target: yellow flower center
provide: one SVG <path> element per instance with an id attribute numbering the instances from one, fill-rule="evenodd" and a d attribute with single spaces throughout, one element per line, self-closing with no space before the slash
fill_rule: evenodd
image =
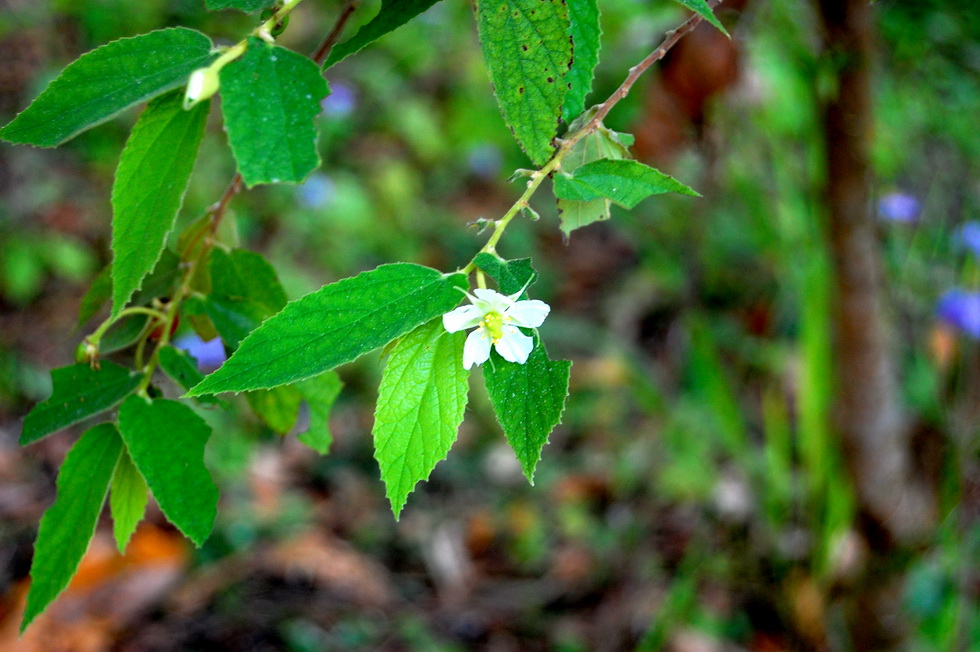
<path id="1" fill-rule="evenodd" d="M 485 314 L 482 321 L 482 325 L 490 336 L 491 340 L 495 343 L 503 337 L 503 329 L 504 317 L 496 311 L 492 311 Z"/>

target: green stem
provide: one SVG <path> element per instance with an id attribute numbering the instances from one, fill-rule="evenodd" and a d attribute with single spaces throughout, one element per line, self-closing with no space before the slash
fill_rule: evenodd
<path id="1" fill-rule="evenodd" d="M 104 335 L 113 324 L 126 317 L 137 314 L 142 314 L 150 316 L 158 320 L 163 321 L 167 319 L 167 315 L 161 311 L 150 308 L 139 306 L 122 309 L 116 316 L 111 316 L 99 325 L 95 331 L 85 338 L 90 343 L 97 347 Z"/>
<path id="2" fill-rule="evenodd" d="M 253 31 L 253 35 L 273 43 L 274 39 L 271 35 L 271 32 L 281 20 L 287 16 L 302 0 L 285 0 L 284 4 L 280 6 L 270 18 Z"/>

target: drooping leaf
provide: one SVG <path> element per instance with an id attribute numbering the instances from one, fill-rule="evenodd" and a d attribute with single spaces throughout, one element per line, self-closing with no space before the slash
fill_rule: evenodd
<path id="1" fill-rule="evenodd" d="M 244 56 L 222 68 L 220 75 L 222 109 L 229 140 L 239 171 L 248 187 L 266 183 L 300 183 L 320 164 L 320 158 L 316 147 L 317 133 L 313 118 L 320 113 L 320 102 L 327 96 L 329 89 L 316 64 L 308 58 L 252 36 Z"/>
<path id="2" fill-rule="evenodd" d="M 309 426 L 306 431 L 298 435 L 298 440 L 324 456 L 327 453 L 332 442 L 332 438 L 329 428 L 329 418 L 333 405 L 340 393 L 343 384 L 338 375 L 331 371 L 305 381 L 296 384 L 308 406 L 309 416 Z"/>
<path id="3" fill-rule="evenodd" d="M 111 264 L 102 269 L 93 279 L 88 289 L 81 299 L 76 325 L 76 329 L 80 328 L 99 312 L 103 305 L 111 299 L 112 291 Z"/>
<path id="4" fill-rule="evenodd" d="M 259 254 L 243 250 L 224 251 L 220 249 L 213 249 L 209 265 L 212 289 L 205 304 L 208 315 L 229 348 L 235 349 L 245 337 L 267 318 L 281 310 L 287 304 L 287 297 L 278 279 L 275 269 Z"/>
<path id="5" fill-rule="evenodd" d="M 636 161 L 601 159 L 578 167 L 572 175 L 564 174 L 556 175 L 554 185 L 555 195 L 562 199 L 578 201 L 588 201 L 605 198 L 630 209 L 651 195 L 674 192 L 691 196 L 700 196 L 697 192 L 668 175 Z"/>
<path id="6" fill-rule="evenodd" d="M 585 100 L 591 90 L 595 68 L 598 63 L 601 40 L 600 14 L 597 0 L 574 0 L 568 4 L 568 8 L 573 44 L 573 63 L 567 75 L 569 87 L 563 109 L 563 118 L 569 124 L 585 110 Z"/>
<path id="7" fill-rule="evenodd" d="M 270 7 L 275 4 L 277 0 L 205 0 L 205 5 L 208 10 L 213 11 L 228 9 L 236 9 L 246 13 L 250 13 Z"/>
<path id="8" fill-rule="evenodd" d="M 142 376 L 109 361 L 102 361 L 100 369 L 94 369 L 87 363 L 81 363 L 51 371 L 53 391 L 48 399 L 36 405 L 24 420 L 24 427 L 19 441 L 20 445 L 27 445 L 73 424 L 114 407 L 138 386 Z"/>
<path id="9" fill-rule="evenodd" d="M 497 283 L 500 292 L 507 295 L 513 294 L 531 285 L 537 280 L 538 274 L 533 268 L 529 258 L 506 261 L 491 253 L 480 253 L 473 259 L 477 267 L 492 277 Z"/>
<path id="10" fill-rule="evenodd" d="M 506 361 L 494 352 L 490 361 L 482 366 L 487 389 L 498 420 L 522 467 L 527 478 L 533 484 L 534 469 L 541 457 L 541 451 L 554 427 L 560 423 L 568 391 L 571 362 L 563 360 L 551 361 L 541 341 L 537 339 L 526 363 L 524 365 Z"/>
<path id="11" fill-rule="evenodd" d="M 419 481 L 426 479 L 439 461 L 445 458 L 456 439 L 459 425 L 462 421 L 467 399 L 467 371 L 462 368 L 462 350 L 466 335 L 462 332 L 446 333 L 440 318 L 421 326 L 401 339 L 392 352 L 382 376 L 373 431 L 375 451 L 388 497 L 397 520 L 409 494 Z"/>
<path id="12" fill-rule="evenodd" d="M 129 107 L 183 85 L 193 70 L 207 65 L 214 57 L 211 40 L 201 32 L 179 27 L 164 29 L 111 42 L 84 55 L 67 67 L 33 103 L 0 131 L 0 138 L 13 143 L 29 144 L 44 147 L 55 147 L 81 132 L 107 120 Z"/>
<path id="13" fill-rule="evenodd" d="M 581 166 L 596 160 L 605 159 L 617 160 L 630 158 L 628 147 L 633 138 L 628 134 L 621 134 L 608 129 L 603 124 L 599 127 L 579 141 L 565 157 L 562 161 L 562 169 L 566 172 L 573 172 Z M 573 230 L 595 222 L 610 219 L 611 200 L 603 198 L 587 201 L 574 201 L 558 199 L 557 204 L 560 217 L 560 226 L 566 236 Z M 594 115 L 594 109 L 586 112 L 573 122 L 569 130 L 572 134 L 586 124 Z M 624 138 L 630 138 L 630 143 L 625 142 Z"/>
<path id="14" fill-rule="evenodd" d="M 687 8 L 701 16 L 727 36 L 730 36 L 725 28 L 714 14 L 710 6 L 706 0 L 675 0 Z"/>
<path id="15" fill-rule="evenodd" d="M 143 518 L 148 500 L 148 488 L 145 481 L 134 464 L 129 453 L 124 449 L 121 454 L 112 478 L 110 494 L 110 507 L 114 528 L 114 534 L 120 554 L 124 554 L 129 541 L 136 529 L 138 524 Z"/>
<path id="16" fill-rule="evenodd" d="M 183 200 L 204 131 L 210 103 L 205 101 L 186 111 L 182 108 L 183 93 L 174 92 L 155 99 L 145 109 L 134 128 L 121 155 L 112 191 L 113 219 L 112 249 L 115 255 L 112 266 L 113 288 L 113 315 L 118 314 L 141 284 L 145 276 L 153 270 L 164 248 L 166 236 L 172 229 Z"/>
<path id="17" fill-rule="evenodd" d="M 118 414 L 119 428 L 133 462 L 147 483 L 166 518 L 197 545 L 202 545 L 211 532 L 217 508 L 218 492 L 204 463 L 204 449 L 211 432 L 210 427 L 192 410 L 181 402 L 163 399 L 150 400 L 134 395 L 123 402 Z"/>
<path id="18" fill-rule="evenodd" d="M 315 376 L 382 346 L 419 325 L 447 312 L 457 305 L 464 295 L 458 290 L 467 286 L 463 274 L 445 275 L 433 269 L 408 263 L 395 263 L 331 284 L 288 304 L 281 312 L 267 320 L 247 337 L 226 363 L 189 392 L 189 396 L 230 391 L 235 392 L 272 387 Z"/>
<path id="19" fill-rule="evenodd" d="M 324 70 L 366 46 L 379 38 L 405 24 L 438 2 L 440 0 L 382 0 L 382 6 L 378 14 L 368 23 L 361 27 L 355 35 L 346 41 L 334 47 L 323 66 Z"/>
<path id="20" fill-rule="evenodd" d="M 182 389 L 186 391 L 201 381 L 205 377 L 198 367 L 197 361 L 186 351 L 168 345 L 160 348 L 158 354 L 158 359 L 161 370 L 169 377 Z M 211 396 L 206 395 L 197 398 L 201 403 L 217 404 L 221 402 Z"/>
<path id="21" fill-rule="evenodd" d="M 567 73 L 572 62 L 572 47 L 568 9 L 565 0 L 476 0 L 477 23 L 484 58 L 504 120 L 525 152 L 536 165 L 543 165 L 553 154 L 552 140 L 556 133 L 568 87 Z"/>
<path id="22" fill-rule="evenodd" d="M 270 428 L 275 432 L 281 434 L 287 433 L 292 429 L 296 422 L 303 396 L 294 385 L 285 385 L 269 389 L 263 389 L 246 392 L 246 399 L 254 413 Z"/>
<path id="23" fill-rule="evenodd" d="M 98 518 L 103 506 L 112 476 L 122 451 L 122 442 L 113 424 L 101 424 L 85 432 L 66 456 L 58 475 L 56 500 L 45 513 L 40 523 L 31 569 L 31 583 L 21 627 L 21 632 L 66 588 L 77 569 L 95 531 Z"/>

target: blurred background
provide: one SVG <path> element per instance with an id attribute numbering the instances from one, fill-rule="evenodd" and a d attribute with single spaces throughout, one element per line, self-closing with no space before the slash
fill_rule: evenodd
<path id="1" fill-rule="evenodd" d="M 573 359 L 571 398 L 537 469 L 536 486 L 529 487 L 496 424 L 478 373 L 473 375 L 469 409 L 455 446 L 394 522 L 372 454 L 370 428 L 382 367 L 377 353 L 339 370 L 346 385 L 332 416 L 333 449 L 323 457 L 262 424 L 235 398 L 232 411 L 204 411 L 215 431 L 206 454 L 223 496 L 214 534 L 196 550 L 152 507 L 124 558 L 115 553 L 109 527 L 101 527 L 73 585 L 18 643 L 16 633 L 38 520 L 53 499 L 56 470 L 80 428 L 19 449 L 21 418 L 50 391 L 49 370 L 73 362 L 73 348 L 98 321 L 76 328 L 81 297 L 110 257 L 110 188 L 119 153 L 138 112 L 129 112 L 53 151 L 0 144 L 0 650 L 230 650 L 583 651 L 980 650 L 980 184 L 980 13 L 965 2 L 881 0 L 873 5 L 871 232 L 882 280 L 882 312 L 918 482 L 928 487 L 935 513 L 914 537 L 899 536 L 869 514 L 856 487 L 861 473 L 836 432 L 834 350 L 835 253 L 828 249 L 823 104 L 839 85 L 824 50 L 818 10 L 803 0 L 741 0 L 719 10 L 734 39 L 700 27 L 616 107 L 606 124 L 637 135 L 636 156 L 701 191 L 703 199 L 662 196 L 563 238 L 548 191 L 533 200 L 542 220 L 514 222 L 498 251 L 507 258 L 531 257 L 542 276 L 533 293 L 554 307 L 541 333 L 553 356 Z M 520 193 L 504 180 L 526 162 L 500 118 L 482 62 L 469 1 L 447 0 L 328 72 L 332 93 L 319 119 L 323 165 L 303 186 L 259 187 L 231 203 L 242 246 L 269 256 L 291 298 L 382 263 L 409 260 L 448 270 L 465 264 L 483 243 L 469 222 L 501 215 Z M 255 18 L 232 12 L 206 13 L 198 0 L 0 0 L 0 121 L 7 122 L 76 56 L 113 39 L 176 24 L 194 27 L 229 45 L 253 28 Z M 603 100 L 684 14 L 667 0 L 601 0 L 604 45 L 592 102 Z M 218 198 L 234 169 L 216 109 L 179 222 L 186 225 Z M 311 0 L 298 7 L 280 43 L 310 52 L 336 19 L 340 0 Z M 211 366 L 222 359 L 187 332 L 180 341 Z M 380 0 L 363 1 L 348 32 L 374 15 Z"/>

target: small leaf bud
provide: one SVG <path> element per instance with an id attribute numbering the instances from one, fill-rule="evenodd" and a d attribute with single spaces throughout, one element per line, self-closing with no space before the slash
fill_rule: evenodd
<path id="1" fill-rule="evenodd" d="M 94 368 L 98 368 L 99 348 L 86 337 L 76 348 L 75 353 L 75 360 L 79 363 L 88 363 Z"/>

